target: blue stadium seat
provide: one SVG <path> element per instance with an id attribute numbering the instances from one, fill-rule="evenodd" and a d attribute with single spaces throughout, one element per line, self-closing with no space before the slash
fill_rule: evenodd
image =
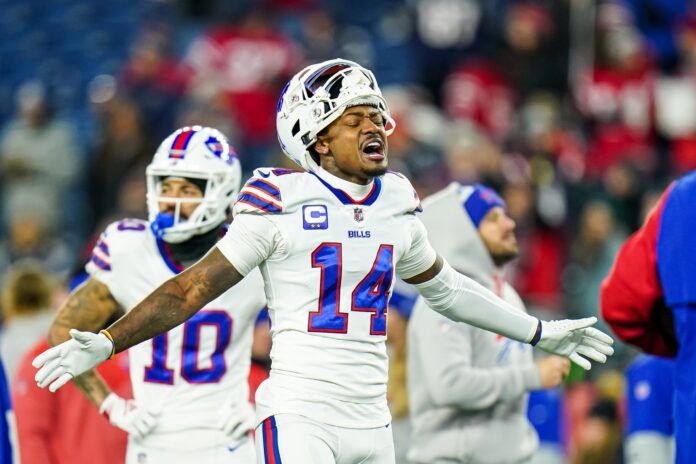
<path id="1" fill-rule="evenodd" d="M 86 0 L 0 0 L 0 7 L 4 13 L 0 17 L 0 98 L 4 97 L 0 105 L 0 125 L 11 116 L 13 109 L 13 94 L 21 83 L 30 79 L 43 78 L 54 91 L 56 102 L 64 111 L 79 114 L 81 118 L 89 115 L 88 106 L 85 95 L 87 83 L 95 76 L 102 73 L 118 74 L 126 59 L 143 20 L 160 9 L 154 2 L 139 0 L 110 0 L 102 2 Z"/>

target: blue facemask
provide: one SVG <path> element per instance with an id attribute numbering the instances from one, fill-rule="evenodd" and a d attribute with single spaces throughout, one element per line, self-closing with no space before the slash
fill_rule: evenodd
<path id="1" fill-rule="evenodd" d="M 162 239 L 165 233 L 167 228 L 174 226 L 175 217 L 173 214 L 165 212 L 159 212 L 150 225 L 151 229 L 157 238 Z"/>

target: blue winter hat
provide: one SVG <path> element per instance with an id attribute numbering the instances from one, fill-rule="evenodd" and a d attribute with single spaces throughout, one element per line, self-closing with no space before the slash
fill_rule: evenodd
<path id="1" fill-rule="evenodd" d="M 496 191 L 482 184 L 475 184 L 471 186 L 473 190 L 470 195 L 466 200 L 463 205 L 474 225 L 477 228 L 490 209 L 499 206 L 505 209 L 506 207 L 504 200 L 500 197 Z"/>

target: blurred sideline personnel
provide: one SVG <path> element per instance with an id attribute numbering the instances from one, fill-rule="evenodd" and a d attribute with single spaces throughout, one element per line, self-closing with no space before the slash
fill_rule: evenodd
<path id="1" fill-rule="evenodd" d="M 33 379 L 34 371 L 30 363 L 36 355 L 49 347 L 45 340 L 40 340 L 26 354 L 19 364 L 15 379 L 12 384 L 12 394 L 17 424 L 17 434 L 22 464 L 123 464 L 126 451 L 127 434 L 121 430 L 112 426 L 82 394 L 74 385 L 68 385 L 54 396 L 38 387 Z M 133 398 L 128 371 L 128 355 L 124 352 L 116 356 L 113 362 L 98 366 L 97 370 L 115 393 L 124 398 Z"/>
<path id="2" fill-rule="evenodd" d="M 528 391 L 559 386 L 570 367 L 569 360 L 552 355 L 534 364 L 531 347 L 474 327 L 457 323 L 429 309 L 423 299 L 419 298 L 413 310 L 408 329 L 408 384 L 413 430 L 409 459 L 414 463 L 527 463 L 539 445 L 537 434 L 527 418 Z M 424 200 L 422 219 L 431 240 L 438 245 L 438 251 L 454 268 L 490 289 L 521 312 L 526 312 L 524 304 L 515 290 L 504 280 L 502 267 L 519 254 L 519 248 L 514 234 L 515 222 L 507 215 L 504 202 L 495 191 L 483 185 L 464 186 L 455 183 Z"/>
<path id="3" fill-rule="evenodd" d="M 421 205 L 410 182 L 399 173 L 387 172 L 387 137 L 394 124 L 372 72 L 355 63 L 339 59 L 308 66 L 291 79 L 280 97 L 277 119 L 278 138 L 285 153 L 308 172 L 258 168 L 241 192 L 234 209 L 235 218 L 224 238 L 198 263 L 167 282 L 106 331 L 96 334 L 72 331 L 73 338 L 35 358 L 38 385 L 54 389 L 114 354 L 184 322 L 206 304 L 260 266 L 267 292 L 273 342 L 271 375 L 257 391 L 258 462 L 293 464 L 322 463 L 394 463 L 394 450 L 387 399 L 386 311 L 395 273 L 415 286 L 433 308 L 456 320 L 464 321 L 572 358 L 588 369 L 593 361 L 604 362 L 613 351 L 611 338 L 591 326 L 597 320 L 542 322 L 517 310 L 474 281 L 454 271 L 429 245 L 424 227 L 416 215 Z"/>
<path id="4" fill-rule="evenodd" d="M 10 393 L 3 365 L 0 359 L 0 454 L 0 462 L 11 464 L 19 464 L 19 451 L 16 444 L 16 437 L 14 423 L 14 415 L 10 398 Z"/>
<path id="5" fill-rule="evenodd" d="M 676 463 L 683 464 L 696 462 L 696 378 L 693 373 L 696 365 L 696 281 L 693 274 L 696 261 L 696 243 L 693 239 L 693 232 L 696 228 L 696 211 L 693 207 L 696 196 L 696 172 L 692 172 L 671 184 L 664 193 L 642 227 L 629 237 L 618 253 L 612 270 L 603 283 L 600 297 L 603 316 L 617 336 L 650 354 L 676 358 L 674 369 L 674 432 L 676 444 Z"/>
<path id="6" fill-rule="evenodd" d="M 14 264 L 8 273 L 6 283 L 1 295 L 2 317 L 3 324 L 0 330 L 0 351 L 3 355 L 3 361 L 8 378 L 8 383 L 12 384 L 19 364 L 29 350 L 35 345 L 38 340 L 43 340 L 54 315 L 54 311 L 51 307 L 51 300 L 54 292 L 53 283 L 40 264 L 31 260 L 28 260 Z"/>
<path id="7" fill-rule="evenodd" d="M 255 449 L 249 432 L 255 425 L 255 414 L 248 400 L 248 377 L 250 364 L 252 336 L 257 314 L 265 305 L 261 275 L 255 270 L 235 288 L 200 306 L 201 311 L 184 324 L 130 350 L 130 368 L 135 400 L 129 401 L 110 391 L 108 386 L 95 372 L 87 372 L 73 381 L 111 422 L 129 433 L 127 464 L 146 462 L 150 464 L 255 462 Z M 57 314 L 50 331 L 50 340 L 54 345 L 70 338 L 69 329 L 96 330 L 121 307 L 128 311 L 152 290 L 202 257 L 225 232 L 230 207 L 239 190 L 241 170 L 237 155 L 220 132 L 211 128 L 194 126 L 179 129 L 162 142 L 147 169 L 149 223 L 135 219 L 125 219 L 108 226 L 97 242 L 87 268 L 90 278 L 69 297 Z"/>
<path id="8" fill-rule="evenodd" d="M 626 464 L 674 463 L 673 415 L 672 413 L 674 393 L 674 360 L 650 355 L 639 355 L 626 369 L 626 439 L 624 449 Z"/>

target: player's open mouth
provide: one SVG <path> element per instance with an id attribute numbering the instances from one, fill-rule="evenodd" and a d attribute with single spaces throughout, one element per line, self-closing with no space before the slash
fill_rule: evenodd
<path id="1" fill-rule="evenodd" d="M 384 144 L 382 140 L 378 138 L 374 138 L 362 144 L 362 154 L 367 158 L 374 161 L 381 161 L 385 159 L 384 148 Z"/>

